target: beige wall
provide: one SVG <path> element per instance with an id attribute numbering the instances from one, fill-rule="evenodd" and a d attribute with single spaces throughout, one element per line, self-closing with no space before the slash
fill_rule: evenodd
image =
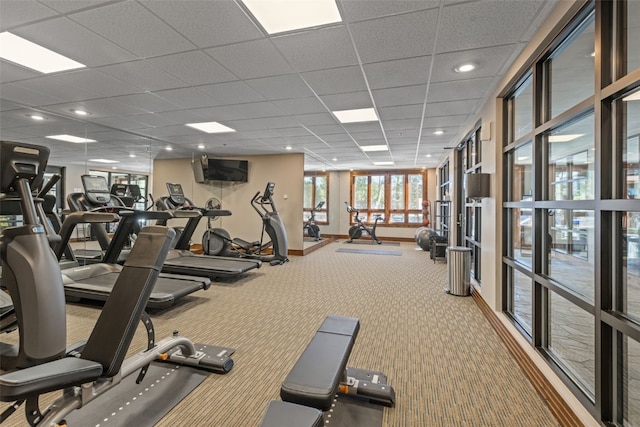
<path id="1" fill-rule="evenodd" d="M 247 183 L 225 183 L 199 184 L 195 182 L 191 167 L 191 159 L 155 160 L 153 177 L 150 187 L 155 198 L 167 195 L 166 182 L 181 183 L 186 196 L 196 205 L 204 205 L 209 198 L 218 198 L 222 203 L 222 208 L 232 211 L 232 216 L 222 217 L 212 223 L 212 227 L 221 227 L 226 229 L 232 237 L 238 237 L 250 241 L 259 240 L 262 228 L 261 219 L 250 205 L 250 201 L 257 191 L 262 193 L 268 181 L 275 182 L 274 202 L 285 226 L 289 250 L 303 250 L 302 221 L 304 159 L 302 154 L 288 154 L 286 155 L 245 156 L 241 158 L 249 161 L 249 177 Z M 201 243 L 201 237 L 207 227 L 207 221 L 203 219 L 193 236 L 192 243 Z"/>

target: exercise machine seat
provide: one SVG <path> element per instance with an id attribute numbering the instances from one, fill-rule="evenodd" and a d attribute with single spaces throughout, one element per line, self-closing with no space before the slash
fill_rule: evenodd
<path id="1" fill-rule="evenodd" d="M 317 409 L 281 401 L 271 401 L 268 407 L 265 415 L 259 427 L 321 427 L 323 424 L 322 412 Z"/>
<path id="2" fill-rule="evenodd" d="M 282 400 L 289 402 L 312 407 L 324 411 L 330 409 L 333 399 L 341 380 L 345 377 L 346 365 L 354 344 L 359 328 L 359 320 L 355 318 L 342 316 L 328 316 L 318 330 L 282 384 L 280 394 Z"/>

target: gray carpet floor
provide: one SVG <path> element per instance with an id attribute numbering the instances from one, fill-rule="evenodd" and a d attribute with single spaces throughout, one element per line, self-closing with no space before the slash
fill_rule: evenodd
<path id="1" fill-rule="evenodd" d="M 279 386 L 327 314 L 338 314 L 361 318 L 361 328 L 348 365 L 359 368 L 379 370 L 386 373 L 397 394 L 397 407 L 384 409 L 383 426 L 558 426 L 557 422 L 471 298 L 444 294 L 447 264 L 431 262 L 428 252 L 417 250 L 415 244 L 403 243 L 397 248 L 403 256 L 385 256 L 335 252 L 336 246 L 328 245 L 303 257 L 292 257 L 290 262 L 282 266 L 265 266 L 236 280 L 227 280 L 183 299 L 176 307 L 152 314 L 158 338 L 176 330 L 198 342 L 237 348 L 234 369 L 227 375 L 212 375 L 158 422 L 158 426 L 216 426 L 239 427 L 259 425 L 269 400 L 279 398 Z M 87 337 L 99 312 L 98 308 L 68 304 L 68 339 L 70 343 Z M 23 412 L 18 412 L 3 424 L 9 426 L 25 426 Z M 140 327 L 130 353 L 144 348 L 145 336 Z M 3 341 L 16 340 L 15 333 L 2 337 Z"/>

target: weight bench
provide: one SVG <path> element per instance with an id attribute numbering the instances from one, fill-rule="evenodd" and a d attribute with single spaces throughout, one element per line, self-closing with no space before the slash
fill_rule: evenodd
<path id="1" fill-rule="evenodd" d="M 345 394 L 354 395 L 385 406 L 395 406 L 395 393 L 392 387 L 386 384 L 386 375 L 379 372 L 360 370 L 346 367 L 347 362 L 359 330 L 360 324 L 358 318 L 330 315 L 324 321 L 282 384 L 280 394 L 282 400 L 295 405 L 270 405 L 263 421 L 262 427 L 274 426 L 278 424 L 267 424 L 267 420 L 283 417 L 283 413 L 298 414 L 299 406 L 314 408 L 321 411 L 328 411 L 332 406 L 335 395 L 339 392 Z M 299 426 L 314 426 L 313 414 L 306 412 L 306 423 L 300 422 Z"/>

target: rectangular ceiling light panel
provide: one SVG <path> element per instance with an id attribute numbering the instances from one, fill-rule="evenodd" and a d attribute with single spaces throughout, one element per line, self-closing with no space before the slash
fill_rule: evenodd
<path id="1" fill-rule="evenodd" d="M 43 73 L 50 73 L 86 67 L 85 65 L 57 53 L 13 34 L 8 32 L 2 32 L 0 35 L 0 58 Z"/>
<path id="2" fill-rule="evenodd" d="M 384 151 L 388 151 L 388 146 L 386 145 L 368 145 L 366 146 L 360 146 L 360 149 L 364 152 L 373 152 Z"/>
<path id="3" fill-rule="evenodd" d="M 266 31 L 271 34 L 325 25 L 342 21 L 339 11 L 336 4 L 335 0 L 242 0 L 245 5 Z"/>
<path id="4" fill-rule="evenodd" d="M 381 161 L 372 163 L 376 166 L 383 166 L 392 165 L 394 164 L 393 161 Z"/>
<path id="5" fill-rule="evenodd" d="M 376 112 L 373 108 L 365 108 L 363 109 L 344 110 L 338 111 L 333 111 L 333 113 L 336 117 L 341 123 L 353 123 L 364 122 L 377 121 L 378 119 Z"/>
<path id="6" fill-rule="evenodd" d="M 195 123 L 187 124 L 185 125 L 207 133 L 216 133 L 235 132 L 235 130 L 221 124 L 217 122 L 204 122 L 200 123 Z"/>
<path id="7" fill-rule="evenodd" d="M 89 159 L 89 161 L 93 162 L 110 164 L 113 163 L 118 163 L 118 161 L 106 159 L 99 158 L 101 159 Z"/>
<path id="8" fill-rule="evenodd" d="M 583 136 L 586 134 L 560 134 L 558 135 L 550 135 L 548 139 L 550 143 L 551 142 L 568 142 Z"/>
<path id="9" fill-rule="evenodd" d="M 56 135 L 46 136 L 46 138 L 58 140 L 75 143 L 87 143 L 98 142 L 95 140 L 78 137 L 70 135 L 63 134 L 61 135 Z"/>

